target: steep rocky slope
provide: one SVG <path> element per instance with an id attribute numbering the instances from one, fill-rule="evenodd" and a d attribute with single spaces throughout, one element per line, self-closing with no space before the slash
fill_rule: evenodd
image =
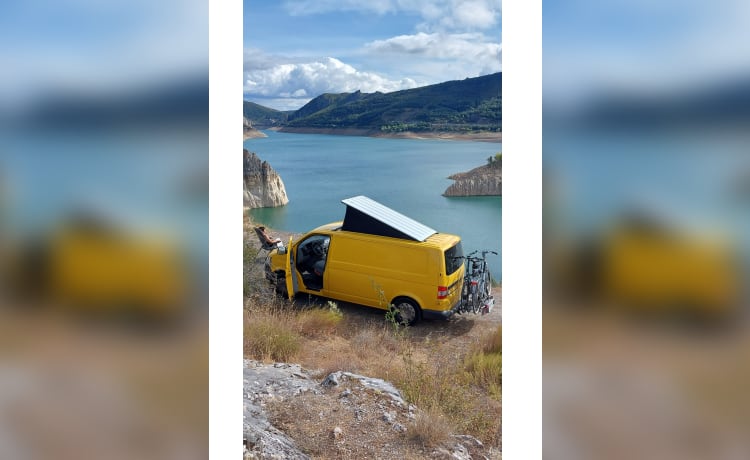
<path id="1" fill-rule="evenodd" d="M 489 165 L 484 165 L 463 173 L 457 173 L 448 177 L 455 181 L 443 194 L 445 196 L 479 196 L 502 195 L 502 169 L 498 167 Z"/>
<path id="2" fill-rule="evenodd" d="M 267 135 L 253 127 L 253 125 L 251 121 L 245 117 L 243 117 L 243 139 L 246 140 L 252 138 L 260 138 L 267 137 Z"/>
<path id="3" fill-rule="evenodd" d="M 283 206 L 289 202 L 283 182 L 281 178 L 268 162 L 260 160 L 256 154 L 245 149 L 243 149 L 244 162 L 243 163 L 244 168 L 243 172 L 244 186 L 244 206 L 248 208 L 274 207 Z"/>

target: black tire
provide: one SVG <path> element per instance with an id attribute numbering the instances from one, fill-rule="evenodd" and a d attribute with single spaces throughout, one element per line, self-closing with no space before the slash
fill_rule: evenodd
<path id="1" fill-rule="evenodd" d="M 395 299 L 391 303 L 392 307 L 396 312 L 396 320 L 399 324 L 411 326 L 417 323 L 422 318 L 422 312 L 417 302 L 412 299 L 405 297 L 400 297 Z"/>
<path id="2" fill-rule="evenodd" d="M 286 284 L 286 279 L 285 272 L 281 271 L 275 272 L 276 278 L 275 287 L 275 292 L 282 297 L 287 298 L 288 296 L 288 290 Z"/>
<path id="3" fill-rule="evenodd" d="M 479 286 L 473 283 L 470 288 L 470 299 L 471 311 L 476 314 L 479 310 L 481 301 L 480 297 Z"/>
<path id="4" fill-rule="evenodd" d="M 488 270 L 486 270 L 483 275 L 482 280 L 483 285 L 482 288 L 482 293 L 484 298 L 489 298 L 492 294 L 492 286 L 491 281 L 490 274 Z"/>

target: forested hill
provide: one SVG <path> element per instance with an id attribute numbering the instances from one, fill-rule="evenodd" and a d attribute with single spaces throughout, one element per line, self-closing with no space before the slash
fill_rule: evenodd
<path id="1" fill-rule="evenodd" d="M 413 132 L 456 132 L 460 133 L 483 132 L 502 132 L 501 100 L 502 73 L 495 73 L 490 75 L 443 83 L 389 93 L 364 93 L 358 92 L 320 95 L 295 112 L 280 112 L 245 101 L 245 116 L 260 128 L 275 126 L 285 128 L 333 129 L 355 129 L 386 133 Z"/>
<path id="2" fill-rule="evenodd" d="M 244 117 L 252 123 L 255 127 L 263 128 L 280 125 L 287 121 L 289 114 L 294 112 L 287 112 L 265 107 L 261 105 L 248 101 L 243 101 L 243 111 Z"/>

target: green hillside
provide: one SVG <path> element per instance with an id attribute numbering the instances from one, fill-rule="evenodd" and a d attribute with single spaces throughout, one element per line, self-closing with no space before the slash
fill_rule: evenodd
<path id="1" fill-rule="evenodd" d="M 289 114 L 281 126 L 296 128 L 336 129 L 352 128 L 391 133 L 411 131 L 477 132 L 481 131 L 498 132 L 502 130 L 501 100 L 502 73 L 448 82 L 389 93 L 354 93 L 322 94 L 298 110 Z M 248 104 L 264 109 L 269 112 L 258 111 L 258 115 L 267 120 L 287 114 L 246 102 L 246 115 L 257 126 L 268 125 L 248 114 Z"/>
<path id="2" fill-rule="evenodd" d="M 274 109 L 268 108 L 258 104 L 248 101 L 243 101 L 243 113 L 245 117 L 252 122 L 253 126 L 260 128 L 263 128 L 283 125 L 287 120 L 290 112 L 279 111 Z"/>

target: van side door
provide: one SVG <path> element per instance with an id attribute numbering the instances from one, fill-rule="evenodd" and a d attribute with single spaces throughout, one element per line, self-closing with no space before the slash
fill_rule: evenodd
<path id="1" fill-rule="evenodd" d="M 287 289 L 289 300 L 292 300 L 298 291 L 298 287 L 296 274 L 295 259 L 294 253 L 296 248 L 292 244 L 292 240 L 290 237 L 287 254 L 285 270 L 285 276 Z"/>

